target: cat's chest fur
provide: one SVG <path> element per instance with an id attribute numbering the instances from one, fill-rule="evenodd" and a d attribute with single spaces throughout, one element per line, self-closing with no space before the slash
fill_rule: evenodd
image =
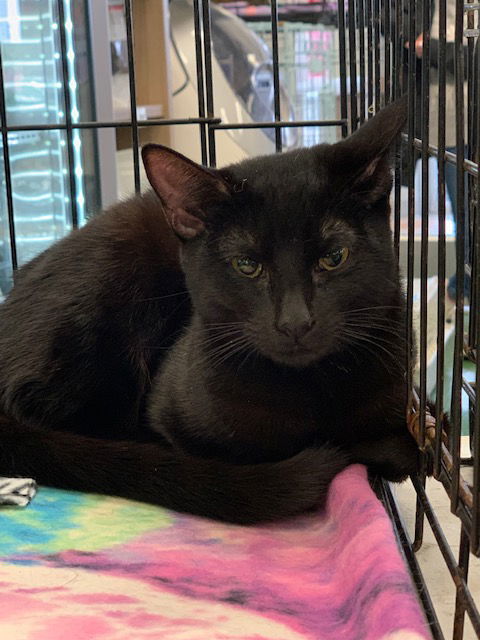
<path id="1" fill-rule="evenodd" d="M 378 418 L 382 416 L 393 424 L 403 422 L 403 416 L 397 413 L 399 404 L 402 400 L 402 385 L 399 376 L 397 393 L 391 398 L 379 382 L 377 396 L 365 395 L 366 389 L 362 383 L 365 377 L 360 366 L 350 368 L 328 363 L 300 371 L 277 366 L 257 354 L 245 359 L 245 354 L 229 360 L 222 366 L 214 368 L 208 366 L 208 351 L 202 350 L 196 341 L 195 331 L 189 329 L 177 343 L 164 363 L 155 382 L 149 408 L 150 426 L 175 444 L 195 455 L 213 456 L 239 463 L 247 463 L 281 459 L 292 456 L 307 447 L 328 442 L 343 445 L 354 439 L 360 439 L 381 433 L 384 424 Z M 392 392 L 392 380 L 388 385 L 388 391 Z"/>
<path id="2" fill-rule="evenodd" d="M 312 407 L 310 390 L 289 387 L 261 374 L 257 366 L 257 375 L 253 375 L 251 366 L 245 365 L 243 370 L 236 371 L 236 366 L 241 365 L 241 361 L 214 370 L 202 364 L 205 354 L 190 351 L 187 338 L 176 345 L 156 379 L 150 405 L 150 426 L 192 453 L 202 455 L 212 455 L 240 462 L 252 462 L 285 458 L 308 446 L 314 438 L 317 427 L 318 412 Z"/>

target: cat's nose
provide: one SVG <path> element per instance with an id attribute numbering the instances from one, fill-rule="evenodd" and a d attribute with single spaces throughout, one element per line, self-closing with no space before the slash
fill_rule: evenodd
<path id="1" fill-rule="evenodd" d="M 307 334 L 314 324 L 314 320 L 305 300 L 304 294 L 300 288 L 295 288 L 285 292 L 281 300 L 276 321 L 276 327 L 279 332 L 297 341 Z"/>
<path id="2" fill-rule="evenodd" d="M 277 324 L 278 330 L 285 335 L 298 341 L 310 331 L 314 324 L 314 319 L 310 317 L 306 317 L 300 320 L 299 319 L 285 320 Z"/>

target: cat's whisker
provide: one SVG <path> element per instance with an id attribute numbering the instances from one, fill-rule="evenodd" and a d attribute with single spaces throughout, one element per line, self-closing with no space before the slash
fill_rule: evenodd
<path id="1" fill-rule="evenodd" d="M 207 325 L 202 328 L 198 328 L 197 331 L 198 334 L 216 334 L 220 335 L 224 332 L 229 332 L 227 331 L 233 330 L 237 331 L 244 327 L 244 322 L 235 322 L 233 323 L 222 323 Z"/>
<path id="2" fill-rule="evenodd" d="M 212 333 L 207 333 L 196 337 L 196 344 L 199 346 L 203 346 L 223 340 L 225 341 L 243 334 L 243 331 L 240 329 L 233 329 L 225 331 Z"/>
<path id="3" fill-rule="evenodd" d="M 232 348 L 238 344 L 245 341 L 249 342 L 248 338 L 244 334 L 228 340 L 227 342 L 217 346 L 212 349 L 207 349 L 207 354 L 211 356 L 215 355 L 219 352 Z"/>
<path id="4" fill-rule="evenodd" d="M 167 351 L 171 350 L 172 347 L 170 346 L 147 346 L 146 349 L 150 350 L 163 351 Z"/>
<path id="5" fill-rule="evenodd" d="M 395 327 L 393 329 L 390 324 L 386 322 L 380 322 L 375 319 L 366 319 L 360 318 L 359 322 L 357 318 L 351 318 L 356 322 L 348 321 L 344 324 L 349 324 L 355 327 L 363 327 L 377 329 L 388 329 L 392 332 L 397 332 L 399 328 Z"/>
<path id="6" fill-rule="evenodd" d="M 344 312 L 344 314 L 357 313 L 355 312 L 366 311 L 381 309 L 401 309 L 402 307 L 398 305 L 376 305 L 376 306 L 357 308 Z"/>
<path id="7" fill-rule="evenodd" d="M 383 326 L 391 328 L 393 327 L 399 330 L 405 327 L 405 323 L 401 321 L 391 320 L 382 317 L 367 315 L 356 315 L 352 317 L 344 316 L 344 322 L 353 322 L 361 324 L 365 326 L 371 326 L 376 325 Z"/>
<path id="8" fill-rule="evenodd" d="M 243 332 L 239 330 L 234 331 L 226 332 L 220 335 L 216 335 L 205 338 L 198 342 L 198 347 L 202 348 L 206 348 L 210 350 L 217 345 L 221 347 L 223 344 L 226 345 L 230 343 L 235 339 L 242 336 Z"/>
<path id="9" fill-rule="evenodd" d="M 381 343 L 388 345 L 391 345 L 391 340 L 387 338 L 382 338 L 378 336 L 373 336 L 369 334 L 362 332 L 355 331 L 354 333 L 357 335 L 362 335 L 363 338 L 375 344 L 378 342 Z M 406 340 L 403 339 L 402 340 L 405 344 Z M 381 344 L 378 344 L 379 348 L 381 348 Z"/>
<path id="10" fill-rule="evenodd" d="M 236 373 L 237 376 L 242 366 L 245 364 L 252 354 L 257 353 L 255 347 L 252 347 L 248 352 L 246 356 L 242 361 L 238 367 Z"/>
<path id="11" fill-rule="evenodd" d="M 353 355 L 355 355 L 355 349 L 361 349 L 367 352 L 369 355 L 374 357 L 386 371 L 390 374 L 394 373 L 384 360 L 379 353 L 370 348 L 365 344 L 359 341 L 352 340 L 350 339 L 346 344 L 352 348 L 346 350 Z"/>
<path id="12" fill-rule="evenodd" d="M 384 359 L 381 358 L 380 353 L 376 349 L 378 349 L 385 353 L 393 362 L 397 362 L 400 357 L 373 340 L 358 332 L 354 332 L 344 329 L 341 334 L 348 338 L 348 341 L 352 344 L 356 344 L 356 347 L 363 348 L 378 359 L 389 373 L 393 373 L 392 369 L 388 367 Z M 367 344 L 372 345 L 375 349 L 368 347 Z"/>
<path id="13" fill-rule="evenodd" d="M 382 332 L 396 336 L 401 342 L 406 342 L 406 338 L 398 333 L 398 331 L 393 328 L 386 326 L 378 324 L 371 324 L 373 323 L 365 324 L 353 323 L 345 322 L 343 326 L 353 329 L 363 329 L 368 330 L 373 329 L 373 330 Z M 382 340 L 386 342 L 390 343 L 391 341 L 372 334 L 366 334 L 371 336 L 372 338 Z"/>
<path id="14" fill-rule="evenodd" d="M 225 356 L 221 359 L 212 363 L 212 366 L 214 370 L 217 368 L 229 359 L 245 350 L 245 348 L 249 346 L 248 345 L 244 345 L 243 347 L 238 349 L 232 353 L 230 353 Z"/>
<path id="15" fill-rule="evenodd" d="M 188 291 L 189 290 L 183 290 L 183 291 L 165 295 L 163 296 L 157 296 L 146 298 L 141 298 L 136 300 L 136 302 L 144 302 L 157 301 L 174 297 L 183 296 L 188 296 L 190 295 Z"/>
<path id="16" fill-rule="evenodd" d="M 383 314 L 379 314 L 370 312 L 346 312 L 341 315 L 346 318 L 359 319 L 357 318 L 372 319 L 388 322 L 388 323 L 405 324 L 405 320 L 399 320 L 395 318 L 391 318 Z"/>
<path id="17" fill-rule="evenodd" d="M 216 368 L 235 355 L 242 352 L 246 348 L 252 346 L 248 338 L 243 339 L 245 340 L 240 341 L 234 345 L 231 345 L 231 348 L 222 353 L 222 354 L 211 361 L 211 365 L 214 370 Z"/>
<path id="18" fill-rule="evenodd" d="M 358 320 L 366 319 L 364 320 L 372 320 L 382 322 L 389 324 L 405 324 L 405 319 L 398 319 L 395 317 L 391 317 L 384 312 L 367 311 L 361 310 L 363 311 L 349 311 L 341 313 L 342 317 L 347 319 Z"/>
<path id="19" fill-rule="evenodd" d="M 193 359 L 192 366 L 201 366 L 207 363 L 213 368 L 223 361 L 223 359 L 227 359 L 233 355 L 238 351 L 242 351 L 245 346 L 252 346 L 250 341 L 244 334 L 230 340 L 226 343 L 216 346 L 212 349 L 206 345 L 207 349 L 203 349 L 203 357 Z"/>
<path id="20" fill-rule="evenodd" d="M 360 332 L 356 331 L 354 332 L 347 329 L 344 333 L 350 336 L 369 343 L 383 351 L 388 355 L 394 360 L 397 360 L 399 354 L 395 354 L 391 351 L 387 349 L 380 344 L 377 343 L 377 338 L 373 339 L 370 335 Z M 383 341 L 386 342 L 390 345 L 390 341 Z"/>
<path id="21" fill-rule="evenodd" d="M 206 328 L 211 327 L 234 326 L 240 325 L 242 325 L 246 324 L 242 321 L 233 321 L 229 322 L 209 323 L 208 323 L 204 326 L 208 327 Z"/>

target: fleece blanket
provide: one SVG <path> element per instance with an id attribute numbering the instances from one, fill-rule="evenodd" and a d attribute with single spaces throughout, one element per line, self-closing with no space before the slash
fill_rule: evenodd
<path id="1" fill-rule="evenodd" d="M 308 514 L 281 524 L 250 527 L 222 524 L 116 498 L 41 488 L 28 508 L 2 507 L 0 517 L 0 638 L 7 640 L 335 640 L 423 640 L 431 638 L 410 579 L 397 548 L 390 520 L 369 486 L 365 468 L 355 464 L 338 475 L 331 486 L 326 511 Z"/>

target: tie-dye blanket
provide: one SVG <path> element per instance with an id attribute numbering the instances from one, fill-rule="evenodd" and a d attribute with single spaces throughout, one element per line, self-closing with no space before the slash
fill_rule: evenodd
<path id="1" fill-rule="evenodd" d="M 5 506 L 0 513 L 0 637 L 6 640 L 307 640 L 422 640 L 430 637 L 409 576 L 397 549 L 390 521 L 368 485 L 365 469 L 357 464 L 340 473 L 332 484 L 326 512 L 308 514 L 290 522 L 250 528 L 216 523 L 205 519 L 181 515 L 155 507 L 114 498 L 41 488 L 31 505 L 25 509 Z"/>

